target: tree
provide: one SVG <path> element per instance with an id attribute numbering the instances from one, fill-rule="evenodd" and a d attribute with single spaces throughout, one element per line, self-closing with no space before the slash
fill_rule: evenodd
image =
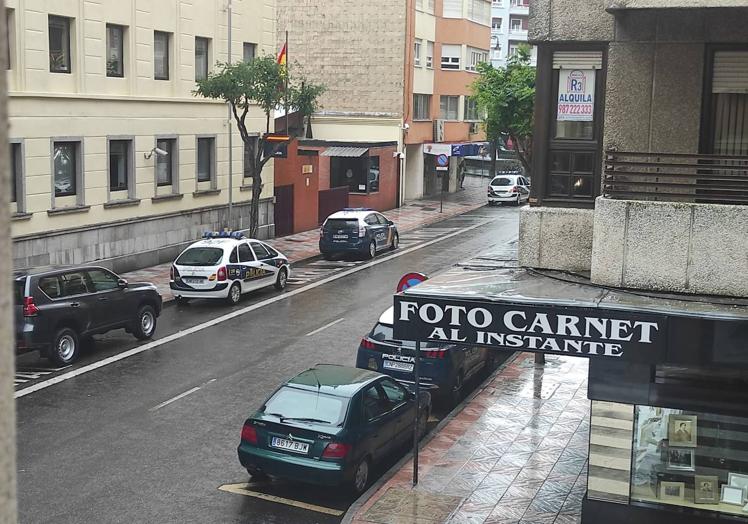
<path id="1" fill-rule="evenodd" d="M 483 122 L 491 151 L 491 177 L 496 175 L 496 153 L 500 142 L 507 137 L 511 139 L 514 151 L 527 174 L 531 176 L 532 139 L 535 90 L 535 68 L 530 65 L 530 52 L 528 46 L 520 46 L 516 55 L 509 57 L 506 68 L 494 68 L 491 64 L 482 63 L 477 66 L 480 76 L 472 85 L 473 97 L 477 102 L 478 107 L 485 116 Z"/>
<path id="2" fill-rule="evenodd" d="M 286 67 L 277 63 L 275 57 L 268 55 L 247 62 L 219 63 L 216 72 L 211 74 L 206 78 L 198 81 L 194 94 L 213 99 L 219 99 L 227 102 L 230 106 L 245 148 L 252 152 L 253 161 L 247 166 L 252 182 L 252 192 L 250 208 L 250 236 L 256 236 L 259 225 L 259 202 L 262 189 L 262 170 L 281 148 L 287 145 L 291 140 L 269 142 L 271 114 L 275 109 L 283 105 L 287 98 L 290 106 L 294 109 L 294 104 L 303 101 L 306 109 L 311 108 L 312 112 L 317 108 L 316 98 L 324 91 L 324 87 L 304 82 L 305 87 L 290 85 L 287 94 L 284 86 L 289 85 Z M 258 106 L 265 114 L 265 135 L 258 137 L 251 135 L 246 126 L 246 119 L 251 106 Z M 303 90 L 304 96 L 299 95 Z"/>
<path id="3" fill-rule="evenodd" d="M 326 91 L 326 87 L 322 85 L 317 85 L 310 83 L 303 79 L 297 88 L 293 89 L 291 93 L 290 105 L 299 112 L 301 113 L 304 120 L 304 138 L 313 138 L 311 118 L 314 113 L 319 110 L 320 106 L 318 100 L 321 95 Z"/>

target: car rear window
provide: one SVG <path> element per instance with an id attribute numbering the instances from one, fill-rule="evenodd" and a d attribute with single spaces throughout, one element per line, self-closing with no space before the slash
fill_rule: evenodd
<path id="1" fill-rule="evenodd" d="M 218 265 L 222 260 L 224 252 L 222 248 L 202 247 L 198 247 L 194 248 L 190 248 L 179 256 L 176 262 L 177 265 L 190 266 L 211 266 Z"/>
<path id="2" fill-rule="evenodd" d="M 321 393 L 284 386 L 275 393 L 265 404 L 264 413 L 273 414 L 290 419 L 315 419 L 334 426 L 340 425 L 344 421 L 349 399 Z"/>
<path id="3" fill-rule="evenodd" d="M 333 229 L 358 229 L 358 219 L 328 219 L 325 225 L 326 228 Z"/>
<path id="4" fill-rule="evenodd" d="M 14 280 L 14 305 L 23 305 L 23 301 L 25 294 L 25 289 L 26 279 Z"/>
<path id="5" fill-rule="evenodd" d="M 379 342 L 384 342 L 395 343 L 407 348 L 415 348 L 415 342 L 409 341 L 394 340 L 393 327 L 387 324 L 377 323 L 373 329 L 370 335 L 371 338 Z M 433 342 L 432 342 L 425 342 L 421 344 L 421 348 L 437 348 L 442 346 Z"/>
<path id="6" fill-rule="evenodd" d="M 504 177 L 499 177 L 501 178 L 495 178 L 491 183 L 491 185 L 496 186 L 506 186 L 515 185 L 515 183 L 512 179 Z"/>

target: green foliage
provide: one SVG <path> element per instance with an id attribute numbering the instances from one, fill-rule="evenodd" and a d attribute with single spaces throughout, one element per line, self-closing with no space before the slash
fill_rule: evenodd
<path id="1" fill-rule="evenodd" d="M 477 102 L 479 108 L 484 115 L 484 124 L 488 140 L 497 145 L 501 139 L 507 136 L 511 138 L 519 158 L 529 175 L 530 172 L 532 142 L 535 89 L 535 68 L 530 66 L 530 54 L 528 46 L 521 46 L 515 56 L 510 57 L 505 68 L 494 68 L 491 64 L 483 63 L 477 66 L 480 76 L 472 85 L 473 97 Z"/>

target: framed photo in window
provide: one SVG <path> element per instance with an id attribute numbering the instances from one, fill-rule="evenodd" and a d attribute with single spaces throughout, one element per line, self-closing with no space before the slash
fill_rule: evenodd
<path id="1" fill-rule="evenodd" d="M 661 481 L 660 484 L 659 499 L 665 501 L 684 501 L 685 483 L 683 482 L 677 482 Z"/>
<path id="2" fill-rule="evenodd" d="M 672 470 L 691 471 L 695 470 L 695 449 L 672 448 L 667 449 L 667 467 Z"/>
<path id="3" fill-rule="evenodd" d="M 725 484 L 721 489 L 721 496 L 720 501 L 723 503 L 742 506 L 743 504 L 744 492 L 746 491 L 742 488 L 736 487 Z"/>
<path id="4" fill-rule="evenodd" d="M 695 475 L 694 494 L 694 502 L 697 504 L 715 504 L 719 502 L 719 477 L 715 476 Z"/>
<path id="5" fill-rule="evenodd" d="M 697 443 L 697 417 L 693 415 L 674 415 L 672 414 L 668 416 L 668 437 L 670 446 L 687 447 L 696 447 Z"/>
<path id="6" fill-rule="evenodd" d="M 743 489 L 744 493 L 744 502 L 748 502 L 748 475 L 730 472 L 728 475 L 728 480 L 727 484 L 732 487 L 737 487 Z"/>

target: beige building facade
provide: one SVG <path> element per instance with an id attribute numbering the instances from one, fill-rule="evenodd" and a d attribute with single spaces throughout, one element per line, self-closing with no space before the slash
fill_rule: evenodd
<path id="1" fill-rule="evenodd" d="M 9 48 L 8 87 L 13 190 L 11 208 L 15 267 L 98 261 L 121 272 L 170 260 L 182 247 L 208 229 L 230 226 L 235 229 L 248 228 L 250 181 L 244 178 L 243 144 L 233 124 L 232 179 L 234 210 L 231 225 L 228 221 L 229 183 L 229 139 L 227 106 L 193 96 L 196 81 L 227 60 L 228 14 L 224 0 L 34 0 L 11 0 L 6 3 Z M 275 52 L 275 9 L 273 0 L 244 0 L 232 2 L 232 61 Z M 272 163 L 264 170 L 260 236 L 273 236 L 272 189 Z M 258 133 L 264 131 L 264 115 L 258 107 L 250 112 L 248 127 Z"/>

